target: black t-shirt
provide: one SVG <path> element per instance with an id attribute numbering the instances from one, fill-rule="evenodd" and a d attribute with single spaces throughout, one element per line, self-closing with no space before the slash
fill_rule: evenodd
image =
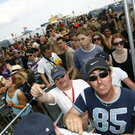
<path id="1" fill-rule="evenodd" d="M 62 62 L 62 63 L 61 67 L 62 65 L 67 71 L 66 59 L 66 54 L 64 53 L 59 55 L 57 55 L 61 58 Z"/>
<path id="2" fill-rule="evenodd" d="M 123 14 L 122 12 L 119 17 L 120 22 L 125 16 L 124 12 Z"/>
<path id="3" fill-rule="evenodd" d="M 28 67 L 27 64 L 28 60 L 25 56 L 21 56 L 21 54 L 19 58 L 15 58 L 11 59 L 10 63 L 8 64 L 12 65 L 16 65 L 16 61 L 19 61 L 19 65 L 23 68 L 25 68 L 25 70 L 29 68 Z"/>
<path id="4" fill-rule="evenodd" d="M 33 97 L 30 92 L 32 85 L 32 84 L 36 82 L 33 76 L 29 74 L 27 74 L 28 80 L 18 88 L 24 93 L 24 94 L 27 100 L 27 102 L 30 102 L 31 101 Z M 30 104 L 33 106 L 37 104 L 38 102 L 33 100 Z"/>
<path id="5" fill-rule="evenodd" d="M 5 60 L 5 62 L 9 64 L 11 60 Z"/>
<path id="6" fill-rule="evenodd" d="M 124 44 L 124 48 L 126 48 L 130 49 L 129 41 L 128 34 L 126 30 L 122 31 L 121 33 L 126 40 L 127 40 L 125 46 Z M 134 29 L 133 34 L 134 45 L 135 47 L 135 31 Z"/>

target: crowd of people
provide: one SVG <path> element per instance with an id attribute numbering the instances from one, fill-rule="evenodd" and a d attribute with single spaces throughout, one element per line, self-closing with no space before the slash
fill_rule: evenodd
<path id="1" fill-rule="evenodd" d="M 83 131 L 90 129 L 90 131 L 96 130 L 96 133 L 105 135 L 110 134 L 132 134 L 134 131 L 134 121 L 133 117 L 135 113 L 135 98 L 134 100 L 135 92 L 135 80 L 133 70 L 127 27 L 124 10 L 122 7 L 123 12 L 119 16 L 114 10 L 104 10 L 97 18 L 94 18 L 90 15 L 83 15 L 69 20 L 65 26 L 60 26 L 59 29 L 50 24 L 47 25 L 45 35 L 39 35 L 38 33 L 33 37 L 31 36 L 25 39 L 22 36 L 21 41 L 16 41 L 7 48 L 3 47 L 0 53 L 0 72 L 5 81 L 5 84 L 1 78 L 1 82 L 0 94 L 5 93 L 5 98 L 8 106 L 12 108 L 14 114 L 18 114 L 25 106 L 28 101 L 30 105 L 22 115 L 23 118 L 30 113 L 30 107 L 36 112 L 42 112 L 37 101 L 34 100 L 30 102 L 34 96 L 42 103 L 47 103 L 50 105 L 58 104 L 64 114 L 63 121 L 69 130 L 73 132 L 79 132 L 79 135 L 82 135 Z M 130 15 L 133 38 L 135 38 L 134 16 Z M 43 91 L 44 87 L 53 89 L 48 92 Z M 52 85 L 56 86 L 55 89 Z"/>

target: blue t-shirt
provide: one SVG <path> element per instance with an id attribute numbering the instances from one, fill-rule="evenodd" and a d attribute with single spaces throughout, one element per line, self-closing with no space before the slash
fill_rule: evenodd
<path id="1" fill-rule="evenodd" d="M 134 130 L 134 126 L 133 122 L 132 117 L 135 113 L 135 92 L 130 90 L 123 87 L 119 87 L 119 94 L 115 100 L 110 102 L 106 102 L 100 99 L 96 94 L 93 88 L 91 87 L 87 88 L 78 96 L 78 97 L 75 102 L 74 107 L 75 108 L 81 113 L 85 112 L 87 109 L 89 113 L 89 116 L 93 119 L 95 128 L 96 128 L 96 132 L 100 134 L 106 135 L 127 133 L 132 134 Z M 108 106 L 105 105 L 108 104 Z"/>
<path id="2" fill-rule="evenodd" d="M 76 50 L 74 52 L 74 57 L 73 57 L 75 65 L 75 69 L 80 70 L 78 69 L 82 68 L 82 72 L 83 80 L 87 81 L 87 76 L 85 72 L 85 65 L 88 61 L 94 57 L 95 57 L 96 54 L 102 51 L 103 51 L 101 47 L 97 45 L 94 44 L 91 50 L 87 51 L 83 50 L 82 47 L 80 47 Z"/>

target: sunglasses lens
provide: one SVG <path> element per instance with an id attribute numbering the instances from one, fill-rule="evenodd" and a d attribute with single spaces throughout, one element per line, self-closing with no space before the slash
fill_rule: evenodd
<path id="1" fill-rule="evenodd" d="M 100 40 L 100 36 L 99 38 L 96 39 L 99 40 Z"/>
<path id="2" fill-rule="evenodd" d="M 114 46 L 118 46 L 118 42 L 114 42 L 113 44 Z"/>
<path id="3" fill-rule="evenodd" d="M 52 30 L 49 31 L 52 32 Z"/>
<path id="4" fill-rule="evenodd" d="M 104 77 L 108 76 L 108 71 L 104 71 L 104 72 L 99 74 L 99 76 L 102 78 L 106 78 Z"/>
<path id="5" fill-rule="evenodd" d="M 121 41 L 119 42 L 121 46 L 122 45 L 124 44 L 124 41 Z"/>
<path id="6" fill-rule="evenodd" d="M 97 39 L 93 39 L 93 42 L 97 41 L 95 40 Z"/>
<path id="7" fill-rule="evenodd" d="M 89 81 L 93 81 L 97 80 L 97 76 L 90 76 L 89 79 Z"/>

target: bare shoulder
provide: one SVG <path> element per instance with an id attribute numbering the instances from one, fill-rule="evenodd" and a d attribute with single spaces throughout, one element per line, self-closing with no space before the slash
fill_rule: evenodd
<path id="1" fill-rule="evenodd" d="M 17 96 L 18 98 L 22 98 L 25 97 L 23 92 L 22 91 L 18 91 Z"/>
<path id="2" fill-rule="evenodd" d="M 64 36 L 60 34 L 56 34 L 55 32 L 55 37 L 58 38 L 58 37 L 62 37 Z"/>

